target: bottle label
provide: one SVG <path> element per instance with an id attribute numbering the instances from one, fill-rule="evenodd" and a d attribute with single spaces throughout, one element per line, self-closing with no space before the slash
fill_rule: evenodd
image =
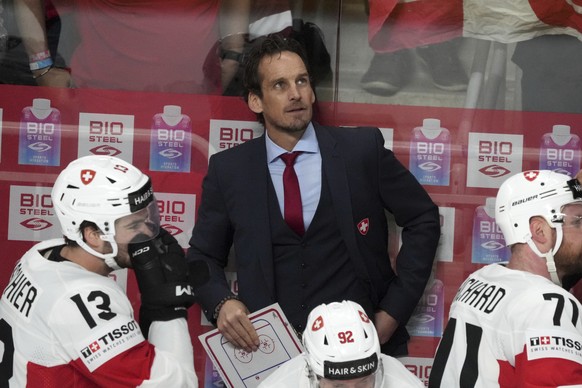
<path id="1" fill-rule="evenodd" d="M 580 169 L 581 161 L 580 138 L 575 134 L 570 135 L 570 139 L 566 144 L 562 145 L 557 144 L 552 137 L 552 133 L 547 133 L 542 136 L 540 148 L 539 168 L 543 170 L 550 170 L 571 176 L 575 176 Z"/>
<path id="2" fill-rule="evenodd" d="M 155 171 L 178 172 L 190 172 L 191 158 L 191 119 L 187 116 L 183 114 L 180 121 L 175 125 L 168 124 L 164 119 L 162 114 L 156 114 L 153 118 L 151 131 L 150 150 L 150 170 Z"/>
<path id="3" fill-rule="evenodd" d="M 436 138 L 432 139 L 427 138 L 422 132 L 422 128 L 418 127 L 413 130 L 410 145 L 410 164 L 409 169 L 421 184 L 427 185 L 448 186 L 450 179 L 450 135 L 447 129 L 441 127 L 441 132 Z"/>
<path id="4" fill-rule="evenodd" d="M 501 230 L 496 223 L 493 217 L 489 216 L 485 210 L 485 206 L 478 206 L 475 211 L 473 221 L 472 246 L 472 263 L 485 264 L 495 263 L 508 260 L 510 251 L 505 245 L 505 241 Z"/>
<path id="5" fill-rule="evenodd" d="M 19 164 L 26 165 L 59 166 L 60 162 L 61 134 L 61 116 L 59 110 L 52 108 L 50 113 L 46 118 L 42 119 L 35 116 L 31 107 L 25 107 L 22 112 L 20 124 L 19 137 Z"/>
<path id="6" fill-rule="evenodd" d="M 412 336 L 439 337 L 442 335 L 443 329 L 444 305 L 444 286 L 441 280 L 436 279 L 430 283 L 425 290 L 421 299 L 415 308 L 407 325 L 407 329 Z"/>

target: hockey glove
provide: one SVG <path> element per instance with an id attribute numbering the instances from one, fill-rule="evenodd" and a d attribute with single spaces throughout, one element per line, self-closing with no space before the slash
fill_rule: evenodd
<path id="1" fill-rule="evenodd" d="M 187 318 L 187 308 L 191 306 L 195 300 L 193 289 L 190 283 L 188 267 L 183 250 L 174 237 L 162 228 L 160 228 L 160 233 L 155 239 L 144 242 L 130 244 L 128 249 L 141 295 L 140 322 L 143 334 L 147 337 L 149 326 L 152 321 L 166 321 L 182 317 Z"/>

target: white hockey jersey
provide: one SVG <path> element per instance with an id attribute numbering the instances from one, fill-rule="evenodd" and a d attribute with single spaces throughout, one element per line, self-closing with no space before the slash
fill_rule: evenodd
<path id="1" fill-rule="evenodd" d="M 309 388 L 311 387 L 308 375 L 307 361 L 304 353 L 284 363 L 260 384 L 258 388 Z M 381 354 L 383 370 L 383 382 L 381 386 L 376 388 L 420 388 L 424 387 L 421 381 L 415 376 L 401 363 L 396 359 L 387 355 Z"/>
<path id="2" fill-rule="evenodd" d="M 479 388 L 515 387 L 532 388 L 567 386 L 581 386 L 582 382 L 582 322 L 580 317 L 581 305 L 575 297 L 546 278 L 526 272 L 509 269 L 499 264 L 492 264 L 482 268 L 470 275 L 460 288 L 451 305 L 449 321 L 437 350 L 429 381 L 429 387 L 436 388 L 472 387 Z"/>
<path id="3" fill-rule="evenodd" d="M 93 273 L 74 263 L 67 261 L 50 261 L 39 253 L 65 243 L 62 239 L 41 242 L 27 252 L 17 264 L 0 301 L 0 339 L 3 349 L 0 367 L 0 386 L 17 387 L 59 387 L 197 387 L 198 383 L 194 371 L 193 352 L 186 319 L 177 319 L 166 322 L 154 322 L 150 329 L 150 342 L 145 340 L 133 315 L 133 309 L 123 290 L 110 278 Z"/>

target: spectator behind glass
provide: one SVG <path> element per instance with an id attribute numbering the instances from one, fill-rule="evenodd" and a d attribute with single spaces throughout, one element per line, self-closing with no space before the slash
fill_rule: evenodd
<path id="1" fill-rule="evenodd" d="M 40 62 L 37 66 L 44 66 L 33 72 L 39 85 L 87 88 L 96 88 L 187 93 L 220 94 L 220 88 L 207 82 L 203 74 L 202 67 L 205 56 L 218 38 L 218 18 L 220 7 L 220 0 L 54 0 L 58 12 L 66 13 L 73 18 L 75 31 L 79 41 L 74 50 L 69 64 L 72 80 L 68 79 L 61 69 L 52 67 L 44 59 L 50 51 L 47 42 L 43 15 L 42 0 L 14 0 L 21 35 L 31 62 Z M 73 38 L 64 35 L 60 40 Z"/>
<path id="2" fill-rule="evenodd" d="M 215 82 L 221 82 L 223 89 L 223 95 L 236 96 L 242 96 L 243 92 L 242 81 L 242 65 L 243 55 L 248 52 L 251 44 L 258 37 L 270 34 L 278 34 L 289 35 L 292 24 L 292 18 L 289 0 L 223 0 L 223 4 L 220 17 L 220 32 L 221 38 L 216 51 L 211 50 L 207 66 L 214 69 L 213 61 L 219 60 L 222 71 L 220 80 L 215 78 Z M 207 70 L 208 75 L 212 76 L 209 70 Z"/>
<path id="3" fill-rule="evenodd" d="M 305 331 L 308 312 L 319 304 L 350 299 L 363 306 L 368 316 L 373 317 L 384 352 L 393 355 L 407 354 L 408 335 L 405 326 L 423 292 L 430 274 L 440 234 L 438 209 L 422 186 L 385 146 L 379 128 L 343 128 L 323 126 L 311 120 L 315 98 L 303 49 L 298 42 L 275 35 L 265 38 L 252 48 L 245 62 L 244 82 L 248 106 L 265 126 L 265 135 L 211 156 L 188 254 L 189 259 L 204 259 L 211 268 L 211 281 L 200 289 L 199 300 L 207 317 L 231 343 L 248 351 L 257 350 L 258 338 L 247 314 L 278 301 L 295 330 Z M 292 150 L 300 152 L 289 172 L 296 171 L 300 192 L 299 208 L 292 221 L 284 221 L 283 214 L 291 212 L 285 205 L 283 176 L 285 167 L 283 160 Z M 403 226 L 402 245 L 392 269 L 388 252 L 388 229 L 385 210 L 392 212 L 398 225 Z M 239 293 L 237 298 L 230 291 L 224 272 L 233 242 L 234 246 Z"/>
<path id="4" fill-rule="evenodd" d="M 52 189 L 51 197 L 64 237 L 35 244 L 18 262 L 0 301 L 0 320 L 2 331 L 2 387 L 58 387 L 67 386 L 98 387 L 197 387 L 192 345 L 187 322 L 187 308 L 194 302 L 188 268 L 183 250 L 172 236 L 160 227 L 158 209 L 149 177 L 132 165 L 118 158 L 92 155 L 80 158 L 72 162 L 59 174 Z M 133 268 L 141 295 L 140 326 L 134 319 L 133 308 L 124 291 L 108 274 L 122 267 Z M 177 286 L 183 290 L 182 295 L 175 295 Z"/>
<path id="5" fill-rule="evenodd" d="M 563 287 L 570 288 L 570 278 L 582 274 L 582 187 L 579 181 L 562 174 L 546 170 L 535 170 L 519 173 L 507 179 L 500 187 L 495 202 L 495 219 L 503 234 L 506 244 L 511 247 L 511 256 L 507 264 L 496 263 L 488 265 L 471 274 L 458 290 L 451 306 L 449 320 L 436 353 L 429 380 L 429 388 L 470 387 L 503 387 L 546 388 L 582 386 L 582 323 L 581 318 L 582 304 Z M 582 179 L 582 171 L 576 176 Z"/>
<path id="6" fill-rule="evenodd" d="M 517 43 L 512 60 L 522 71 L 521 85 L 522 105 L 522 111 L 582 113 L 582 65 L 582 42 L 573 36 L 563 35 L 545 35 Z"/>
<path id="7" fill-rule="evenodd" d="M 0 18 L 4 20 L 0 22 L 0 29 L 5 28 L 4 46 L 0 47 L 0 83 L 7 84 L 36 85 L 36 81 L 33 77 L 29 65 L 29 59 L 16 25 L 13 0 L 7 0 L 3 5 L 4 11 L 0 10 Z M 47 34 L 47 39 L 52 60 L 56 67 L 65 68 L 65 60 L 59 55 L 57 51 L 61 30 L 61 20 L 55 8 L 50 0 L 45 0 L 44 5 L 45 22 Z M 0 36 L 3 34 L 0 30 Z"/>
<path id="8" fill-rule="evenodd" d="M 457 12 L 456 2 L 442 3 L 431 1 L 409 1 L 401 0 L 390 2 L 375 0 L 366 0 L 366 10 L 369 15 L 368 29 L 370 46 L 374 51 L 374 55 L 366 72 L 361 80 L 362 88 L 373 95 L 392 96 L 412 81 L 416 65 L 421 66 L 430 77 L 435 87 L 447 91 L 453 92 L 466 90 L 468 83 L 468 77 L 459 57 L 460 39 L 452 39 L 459 36 L 460 32 L 455 26 L 455 20 L 462 19 L 462 13 Z"/>
<path id="9" fill-rule="evenodd" d="M 340 303 L 334 302 L 317 306 L 309 315 L 307 322 L 307 328 L 302 337 L 304 352 L 283 364 L 258 386 L 262 388 L 308 388 L 312 387 L 403 388 L 420 388 L 424 386 L 401 362 L 394 358 L 380 353 L 380 346 L 374 325 L 361 306 L 356 303 L 344 300 Z"/>

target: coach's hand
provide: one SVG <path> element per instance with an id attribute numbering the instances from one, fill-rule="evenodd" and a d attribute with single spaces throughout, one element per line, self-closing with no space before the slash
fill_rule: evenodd
<path id="1" fill-rule="evenodd" d="M 225 302 L 220 309 L 217 321 L 217 326 L 222 335 L 237 348 L 241 348 L 248 352 L 257 351 L 259 344 L 259 339 L 255 329 L 248 317 L 249 311 L 243 303 L 234 299 L 232 299 Z"/>

